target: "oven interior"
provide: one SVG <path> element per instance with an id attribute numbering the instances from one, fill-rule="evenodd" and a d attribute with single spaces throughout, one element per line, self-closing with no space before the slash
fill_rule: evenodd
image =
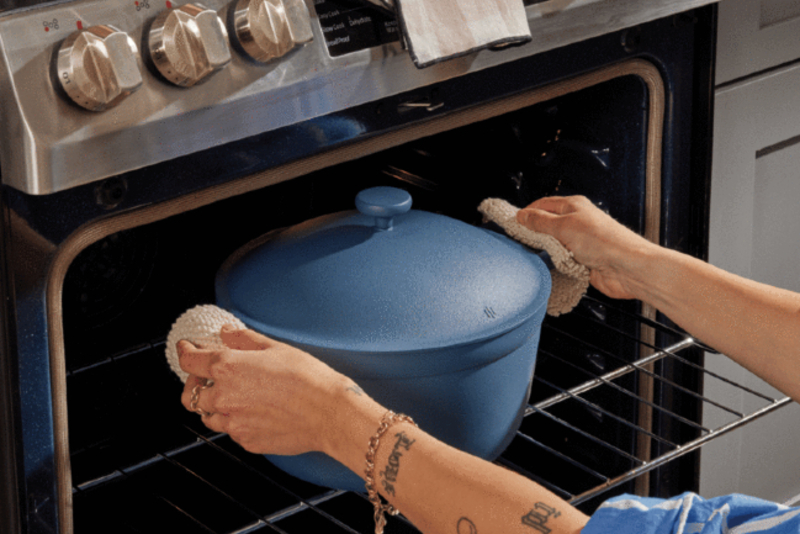
<path id="1" fill-rule="evenodd" d="M 260 234 L 328 213 L 351 209 L 356 192 L 366 187 L 385 184 L 405 188 L 414 196 L 414 208 L 436 212 L 479 225 L 478 202 L 487 197 L 502 197 L 521 207 L 542 196 L 583 194 L 628 226 L 640 232 L 644 226 L 647 88 L 638 77 L 625 76 L 560 98 L 400 146 L 110 236 L 87 247 L 70 265 L 62 291 L 75 534 L 119 533 L 371 532 L 372 508 L 364 495 L 320 488 L 283 474 L 261 456 L 247 453 L 227 437 L 205 429 L 197 415 L 184 410 L 179 401 L 182 385 L 166 364 L 163 345 L 171 324 L 183 311 L 197 304 L 214 303 L 214 274 L 230 253 Z M 642 317 L 639 302 L 613 302 L 592 291 L 572 314 L 545 320 L 529 410 L 518 435 L 498 462 L 538 481 L 590 513 L 612 491 L 634 491 L 643 435 L 648 453 L 658 457 L 708 433 L 698 422 L 700 347 L 675 328 Z M 650 428 L 639 428 L 642 409 L 667 399 L 673 411 L 654 410 Z M 391 518 L 386 532 L 417 532 L 405 519 Z M 657 377 L 653 390 L 641 400 L 642 375 Z M 641 341 L 642 326 L 656 329 L 656 346 Z M 674 386 L 673 375 L 683 376 L 689 385 Z M 650 356 L 652 364 L 635 363 Z"/>

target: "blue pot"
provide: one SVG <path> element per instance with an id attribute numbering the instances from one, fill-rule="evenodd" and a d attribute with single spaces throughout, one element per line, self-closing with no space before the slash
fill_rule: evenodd
<path id="1" fill-rule="evenodd" d="M 325 216 L 261 237 L 233 254 L 222 267 L 216 279 L 217 302 L 254 330 L 302 349 L 355 380 L 373 398 L 393 411 L 410 414 L 425 431 L 455 447 L 492 461 L 512 440 L 521 422 L 531 384 L 541 326 L 551 286 L 549 271 L 542 259 L 510 238 L 439 215 L 411 209 L 411 195 L 397 188 L 379 187 L 361 191 L 356 200 L 357 210 Z M 321 452 L 292 456 L 267 456 L 278 468 L 307 481 L 332 488 L 363 491 L 363 479 Z"/>

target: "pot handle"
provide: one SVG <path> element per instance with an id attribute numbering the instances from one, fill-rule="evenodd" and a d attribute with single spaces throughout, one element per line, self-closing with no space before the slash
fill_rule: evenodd
<path id="1" fill-rule="evenodd" d="M 362 190 L 356 197 L 355 201 L 356 207 L 360 213 L 374 217 L 375 228 L 382 231 L 392 230 L 394 217 L 406 213 L 411 209 L 412 201 L 411 195 L 404 190 L 392 187 L 382 186 Z"/>

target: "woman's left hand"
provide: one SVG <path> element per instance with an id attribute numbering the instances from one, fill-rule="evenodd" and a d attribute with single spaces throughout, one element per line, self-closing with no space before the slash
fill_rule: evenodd
<path id="1" fill-rule="evenodd" d="M 313 451 L 324 451 L 329 447 L 328 439 L 335 429 L 337 399 L 347 388 L 357 388 L 354 382 L 307 353 L 249 330 L 238 330 L 226 325 L 220 333 L 226 347 L 222 349 L 199 348 L 187 341 L 180 341 L 177 346 L 181 368 L 191 375 L 187 381 L 181 399 L 185 409 L 192 411 L 192 393 L 195 386 L 204 384 L 207 379 L 213 380 L 213 385 L 199 391 L 195 407 L 210 415 L 202 415 L 203 423 L 212 430 L 225 433 L 250 452 L 289 455 Z"/>

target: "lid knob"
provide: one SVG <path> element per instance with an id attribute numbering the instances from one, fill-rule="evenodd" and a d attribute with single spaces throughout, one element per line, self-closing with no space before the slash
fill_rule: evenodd
<path id="1" fill-rule="evenodd" d="M 407 192 L 398 188 L 382 186 L 366 189 L 358 193 L 355 201 L 356 207 L 360 213 L 375 217 L 375 227 L 380 230 L 391 230 L 393 225 L 393 217 L 406 213 L 411 209 L 412 201 L 411 195 Z"/>

